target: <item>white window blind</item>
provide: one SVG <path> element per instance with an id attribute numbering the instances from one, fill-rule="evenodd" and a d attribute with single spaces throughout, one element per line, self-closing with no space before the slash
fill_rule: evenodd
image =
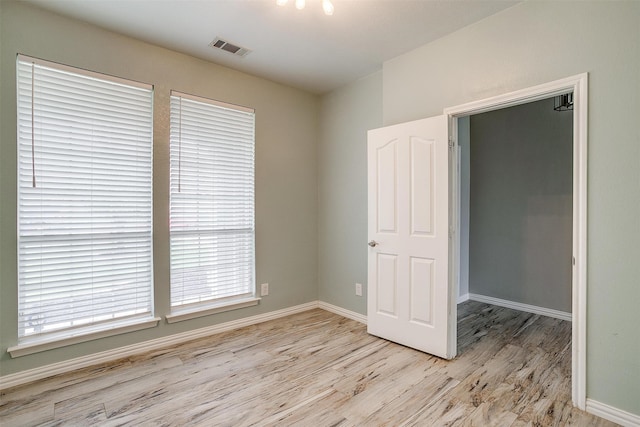
<path id="1" fill-rule="evenodd" d="M 18 172 L 18 280 L 19 338 L 29 338 L 52 334 L 61 337 L 110 328 L 126 319 L 149 318 L 152 308 L 152 87 L 20 56 L 17 62 Z"/>
<path id="2" fill-rule="evenodd" d="M 171 306 L 175 308 L 205 302 L 214 303 L 254 296 L 254 110 L 221 103 L 172 91 L 171 101 L 170 160 L 170 232 Z"/>

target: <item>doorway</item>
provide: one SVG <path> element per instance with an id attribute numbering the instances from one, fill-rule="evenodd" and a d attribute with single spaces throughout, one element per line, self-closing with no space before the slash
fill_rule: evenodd
<path id="1" fill-rule="evenodd" d="M 561 80 L 492 98 L 446 109 L 444 113 L 449 117 L 450 134 L 454 143 L 459 140 L 459 121 L 463 117 L 529 103 L 564 94 L 573 93 L 574 108 L 572 115 L 573 120 L 572 169 L 572 215 L 571 226 L 572 230 L 571 259 L 571 281 L 572 359 L 571 380 L 573 405 L 585 410 L 586 400 L 586 304 L 586 211 L 587 121 L 587 75 L 583 74 Z M 460 233 L 454 233 L 450 247 L 450 310 L 456 314 L 459 291 L 461 267 L 461 248 Z M 461 200 L 460 195 L 461 171 L 459 167 L 458 155 L 450 157 L 450 180 L 451 184 L 450 205 L 450 221 L 456 230 L 460 230 L 461 218 Z"/>
<path id="2" fill-rule="evenodd" d="M 558 96 L 493 111 L 458 118 L 458 150 L 460 177 L 460 225 L 458 230 L 460 245 L 459 300 L 473 300 L 571 321 L 572 208 L 572 110 L 556 108 Z"/>

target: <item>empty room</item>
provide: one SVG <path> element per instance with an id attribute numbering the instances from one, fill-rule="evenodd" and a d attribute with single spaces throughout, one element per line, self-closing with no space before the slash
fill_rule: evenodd
<path id="1" fill-rule="evenodd" d="M 640 248 L 640 131 L 640 1 L 262 0 L 0 0 L 0 426 L 60 425 L 347 426 L 640 426 Z"/>

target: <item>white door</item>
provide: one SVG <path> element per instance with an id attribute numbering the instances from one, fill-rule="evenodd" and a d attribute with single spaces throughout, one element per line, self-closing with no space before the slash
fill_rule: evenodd
<path id="1" fill-rule="evenodd" d="M 368 131 L 368 230 L 369 239 L 368 272 L 368 333 L 447 359 L 455 356 L 456 321 L 450 319 L 451 295 L 449 288 L 449 167 L 448 127 L 446 116 L 439 116 Z"/>

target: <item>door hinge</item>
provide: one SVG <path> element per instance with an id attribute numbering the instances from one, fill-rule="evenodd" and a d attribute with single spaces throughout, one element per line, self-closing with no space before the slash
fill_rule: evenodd
<path id="1" fill-rule="evenodd" d="M 449 149 L 453 149 L 455 146 L 455 142 L 451 137 L 448 142 L 448 145 Z"/>

